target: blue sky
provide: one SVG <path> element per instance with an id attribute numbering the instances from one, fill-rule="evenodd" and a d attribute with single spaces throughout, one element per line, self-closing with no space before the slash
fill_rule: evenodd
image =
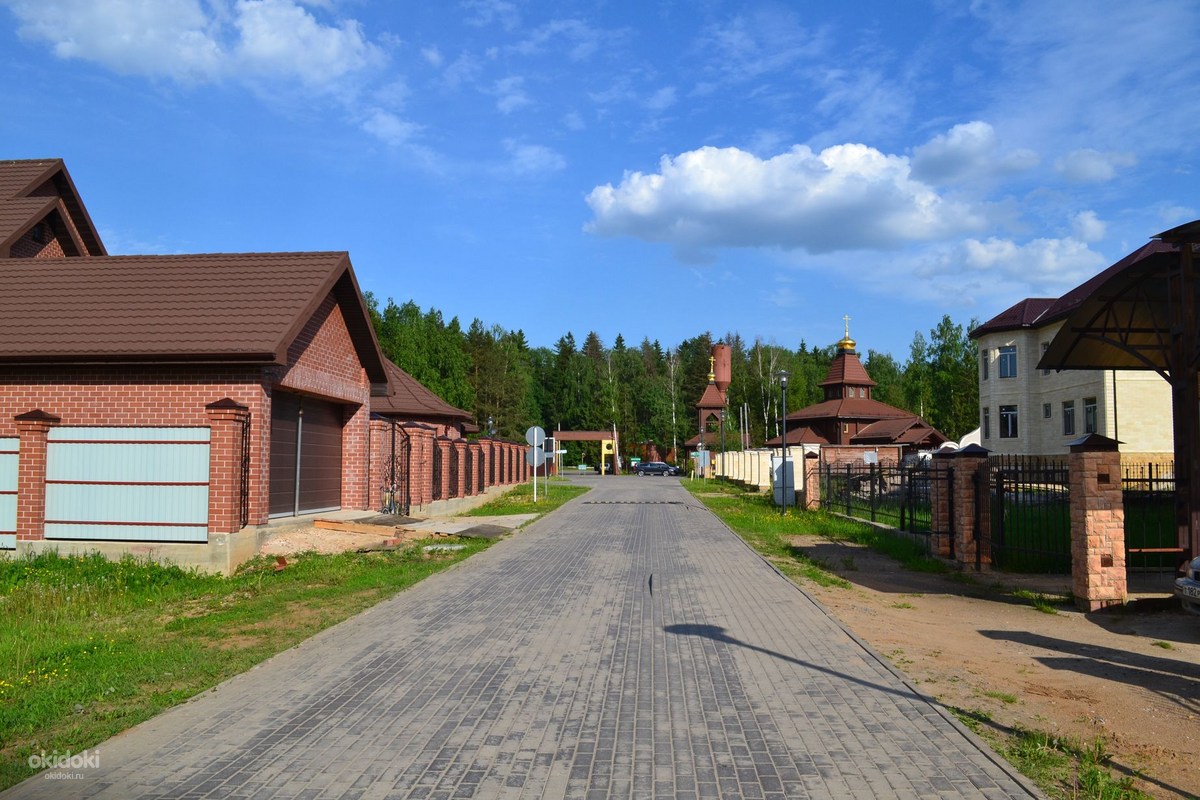
<path id="1" fill-rule="evenodd" d="M 550 345 L 565 332 L 658 339 L 667 347 L 707 329 L 785 345 L 833 343 L 847 313 L 858 345 L 906 358 L 914 330 L 928 331 L 946 313 L 956 321 L 985 320 L 1025 296 L 1058 296 L 1168 227 L 1200 217 L 1194 185 L 1200 129 L 1200 5 L 1190 0 L 977 2 L 625 2 L 283 0 L 0 0 L 0 158 L 63 157 L 111 254 L 348 249 L 364 291 L 523 331 L 533 345 Z"/>

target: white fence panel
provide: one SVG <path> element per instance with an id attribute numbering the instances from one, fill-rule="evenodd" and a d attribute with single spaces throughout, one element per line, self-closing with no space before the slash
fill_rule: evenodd
<path id="1" fill-rule="evenodd" d="M 48 440 L 45 536 L 49 539 L 196 542 L 207 542 L 209 446 L 209 428 L 79 427 L 51 429 Z"/>
<path id="2" fill-rule="evenodd" d="M 19 445 L 19 437 L 0 437 L 0 550 L 16 549 L 16 527 Z"/>

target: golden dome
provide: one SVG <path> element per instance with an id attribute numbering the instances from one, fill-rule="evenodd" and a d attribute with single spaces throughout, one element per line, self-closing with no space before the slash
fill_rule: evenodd
<path id="1" fill-rule="evenodd" d="M 849 323 L 850 317 L 847 315 L 843 317 L 845 328 L 845 334 L 843 338 L 836 343 L 839 350 L 848 352 L 856 350 L 856 342 L 849 336 Z"/>

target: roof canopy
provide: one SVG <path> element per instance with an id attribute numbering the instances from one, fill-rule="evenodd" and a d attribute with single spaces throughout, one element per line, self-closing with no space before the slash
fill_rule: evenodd
<path id="1" fill-rule="evenodd" d="M 1172 326 L 1171 298 L 1174 293 L 1194 309 L 1200 296 L 1200 285 L 1193 274 L 1185 278 L 1180 272 L 1184 247 L 1190 256 L 1195 245 L 1181 244 L 1169 237 L 1182 227 L 1159 235 L 1159 240 L 1150 242 L 1062 297 L 1046 312 L 1045 317 L 1066 316 L 1064 324 L 1037 365 L 1042 369 L 1104 369 L 1155 370 L 1167 377 L 1171 370 L 1170 357 Z M 1195 369 L 1196 356 L 1194 352 L 1189 359 Z"/>
<path id="2" fill-rule="evenodd" d="M 387 373 L 389 386 L 387 395 L 372 398 L 371 405 L 372 412 L 388 416 L 413 420 L 429 420 L 453 422 L 468 422 L 471 418 L 471 413 L 453 406 L 438 396 L 397 365 L 389 360 L 385 360 L 384 366 Z"/>
<path id="3" fill-rule="evenodd" d="M 0 160 L 0 257 L 6 257 L 12 244 L 37 224 L 56 213 L 63 223 L 59 228 L 69 248 L 78 251 L 67 254 L 101 256 L 107 253 L 61 158 L 35 160 Z"/>

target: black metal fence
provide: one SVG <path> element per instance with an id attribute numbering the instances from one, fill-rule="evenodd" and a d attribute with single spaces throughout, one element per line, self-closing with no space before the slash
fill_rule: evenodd
<path id="1" fill-rule="evenodd" d="M 1183 556 L 1183 550 L 1179 548 L 1175 514 L 1175 480 L 1173 463 L 1148 463 L 1144 464 L 1123 464 L 1122 469 L 1122 489 L 1125 519 L 1126 564 L 1129 572 L 1173 573 Z"/>
<path id="2" fill-rule="evenodd" d="M 820 472 L 820 493 L 824 507 L 861 519 L 888 524 L 901 530 L 928 535 L 931 531 L 932 515 L 932 483 L 939 479 L 925 461 L 908 464 L 822 464 Z"/>
<path id="3" fill-rule="evenodd" d="M 1016 572 L 1069 574 L 1071 567 L 1069 473 L 1065 459 L 994 456 L 989 459 L 990 475 L 992 560 L 995 567 Z"/>
<path id="4" fill-rule="evenodd" d="M 411 509 L 411 439 L 409 433 L 394 420 L 390 420 L 390 427 L 385 445 L 388 449 L 385 471 L 386 486 L 382 487 L 381 508 L 382 513 L 405 515 L 409 514 Z"/>

